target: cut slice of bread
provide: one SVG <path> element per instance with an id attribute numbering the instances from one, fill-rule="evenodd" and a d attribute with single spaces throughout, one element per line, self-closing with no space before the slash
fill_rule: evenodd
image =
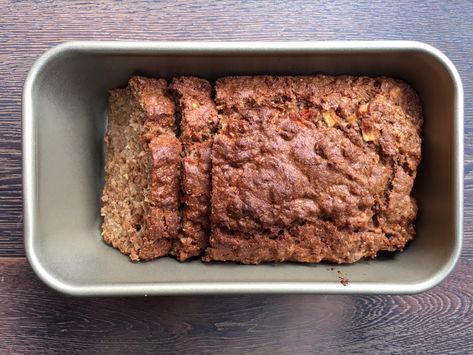
<path id="1" fill-rule="evenodd" d="M 179 188 L 181 165 L 181 144 L 175 133 L 176 127 L 174 101 L 166 94 L 167 84 L 164 79 L 151 79 L 137 76 L 130 79 L 128 88 L 111 90 L 109 98 L 108 125 L 105 140 L 106 146 L 105 183 L 102 197 L 103 205 L 101 213 L 104 218 L 103 227 L 103 239 L 135 261 L 152 259 L 169 254 L 173 239 L 177 238 L 180 226 L 179 205 Z"/>
<path id="2" fill-rule="evenodd" d="M 176 240 L 172 248 L 172 253 L 178 260 L 183 261 L 191 257 L 200 255 L 207 245 L 210 231 L 210 225 L 209 216 L 210 212 L 211 168 L 211 153 L 213 137 L 218 121 L 217 111 L 212 96 L 212 87 L 208 81 L 194 77 L 180 77 L 174 79 L 170 88 L 176 100 L 177 110 L 180 115 L 180 127 L 181 133 L 180 137 L 183 148 L 181 190 L 181 202 L 183 207 L 182 224 L 182 232 Z"/>

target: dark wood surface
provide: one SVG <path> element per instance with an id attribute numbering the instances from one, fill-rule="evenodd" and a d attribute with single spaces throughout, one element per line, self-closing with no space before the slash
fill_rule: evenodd
<path id="1" fill-rule="evenodd" d="M 473 116 L 473 3 L 469 1 L 432 1 L 420 3 L 415 0 L 386 2 L 368 1 L 342 1 L 337 4 L 307 1 L 244 1 L 157 2 L 153 1 L 45 1 L 37 2 L 0 0 L 0 353 L 13 352 L 159 352 L 299 353 L 317 350 L 324 353 L 425 353 L 473 353 Z M 122 298 L 70 298 L 50 290 L 36 278 L 24 257 L 21 186 L 21 91 L 26 74 L 36 58 L 53 45 L 72 39 L 141 40 L 268 40 L 397 39 L 419 40 L 434 45 L 450 57 L 460 72 L 465 90 L 465 219 L 464 246 L 460 261 L 454 271 L 442 284 L 427 292 L 413 296 L 319 296 L 309 295 Z"/>

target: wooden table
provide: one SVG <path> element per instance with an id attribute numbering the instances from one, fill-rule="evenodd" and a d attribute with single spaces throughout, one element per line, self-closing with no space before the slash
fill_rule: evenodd
<path id="1" fill-rule="evenodd" d="M 473 4 L 468 1 L 431 1 L 423 3 L 415 0 L 386 2 L 360 1 L 342 1 L 337 4 L 317 4 L 311 1 L 283 1 L 272 3 L 265 1 L 200 1 L 192 3 L 141 1 L 127 2 L 105 1 L 93 2 L 45 1 L 37 2 L 0 0 L 0 352 L 85 352 L 89 353 L 144 352 L 230 352 L 277 353 L 318 351 L 323 353 L 346 352 L 398 353 L 431 351 L 438 354 L 448 352 L 473 353 L 473 125 L 473 20 Z M 33 273 L 24 256 L 22 220 L 21 173 L 21 97 L 24 79 L 34 60 L 50 46 L 72 39 L 143 40 L 308 40 L 363 39 L 404 39 L 424 41 L 437 47 L 450 57 L 462 76 L 465 92 L 465 223 L 464 246 L 459 263 L 452 274 L 442 284 L 427 292 L 413 296 L 266 295 L 132 298 L 68 298 L 47 288 Z"/>

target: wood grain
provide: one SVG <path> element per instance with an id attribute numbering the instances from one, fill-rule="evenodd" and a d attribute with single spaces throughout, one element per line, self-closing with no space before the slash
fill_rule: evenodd
<path id="1" fill-rule="evenodd" d="M 150 353 L 158 351 L 162 353 L 200 353 L 204 352 L 233 353 L 290 353 L 297 349 L 297 353 L 310 353 L 316 350 L 321 353 L 425 353 L 435 349 L 435 353 L 466 353 L 473 349 L 473 289 L 464 287 L 473 283 L 473 260 L 462 260 L 447 282 L 429 292 L 416 296 L 269 295 L 130 298 L 68 298 L 48 289 L 33 274 L 24 258 L 0 258 L 0 352 L 31 353 L 38 349 L 61 352 L 102 353 Z"/>
<path id="2" fill-rule="evenodd" d="M 88 352 L 93 353 L 153 352 L 304 353 L 317 351 L 324 353 L 473 353 L 473 280 L 471 274 L 473 263 L 473 77 L 473 25 L 471 19 L 473 7 L 470 1 L 363 1 L 314 2 L 306 0 L 284 1 L 185 1 L 164 2 L 148 0 L 136 1 L 12 1 L 0 0 L 0 353 Z M 415 296 L 235 296 L 78 299 L 65 297 L 47 289 L 32 272 L 23 256 L 21 177 L 21 93 L 24 80 L 35 59 L 48 48 L 66 40 L 277 40 L 404 39 L 424 41 L 442 50 L 456 65 L 462 78 L 465 92 L 465 229 L 462 256 L 453 274 L 437 288 Z"/>

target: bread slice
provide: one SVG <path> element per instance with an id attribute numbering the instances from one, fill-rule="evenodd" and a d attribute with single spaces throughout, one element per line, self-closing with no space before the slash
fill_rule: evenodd
<path id="1" fill-rule="evenodd" d="M 209 216 L 210 212 L 211 166 L 211 147 L 218 120 L 217 112 L 212 97 L 212 88 L 208 81 L 194 77 L 180 77 L 174 79 L 170 88 L 176 99 L 178 105 L 177 110 L 180 114 L 180 127 L 181 133 L 180 137 L 183 148 L 181 189 L 182 219 L 182 231 L 172 247 L 172 253 L 178 260 L 183 261 L 191 257 L 200 255 L 207 245 L 210 229 Z"/>
<path id="2" fill-rule="evenodd" d="M 102 197 L 103 205 L 101 213 L 104 218 L 103 225 L 103 239 L 135 261 L 153 259 L 169 253 L 173 239 L 177 237 L 180 225 L 179 206 L 180 159 L 181 143 L 176 136 L 175 107 L 173 100 L 166 94 L 167 84 L 164 79 L 151 79 L 137 76 L 130 79 L 128 88 L 110 90 L 107 133 L 105 137 L 106 149 L 105 184 Z"/>
<path id="3" fill-rule="evenodd" d="M 422 123 L 422 111 L 418 96 L 406 83 L 392 79 L 343 76 L 320 76 L 299 77 L 230 77 L 219 79 L 216 84 L 216 101 L 220 116 L 220 128 L 214 139 L 212 154 L 212 233 L 204 260 L 235 261 L 247 264 L 288 261 L 317 262 L 324 260 L 340 263 L 352 263 L 364 257 L 375 257 L 378 251 L 402 250 L 408 241 L 415 237 L 414 222 L 417 211 L 416 202 L 411 193 L 421 152 L 420 128 Z"/>

